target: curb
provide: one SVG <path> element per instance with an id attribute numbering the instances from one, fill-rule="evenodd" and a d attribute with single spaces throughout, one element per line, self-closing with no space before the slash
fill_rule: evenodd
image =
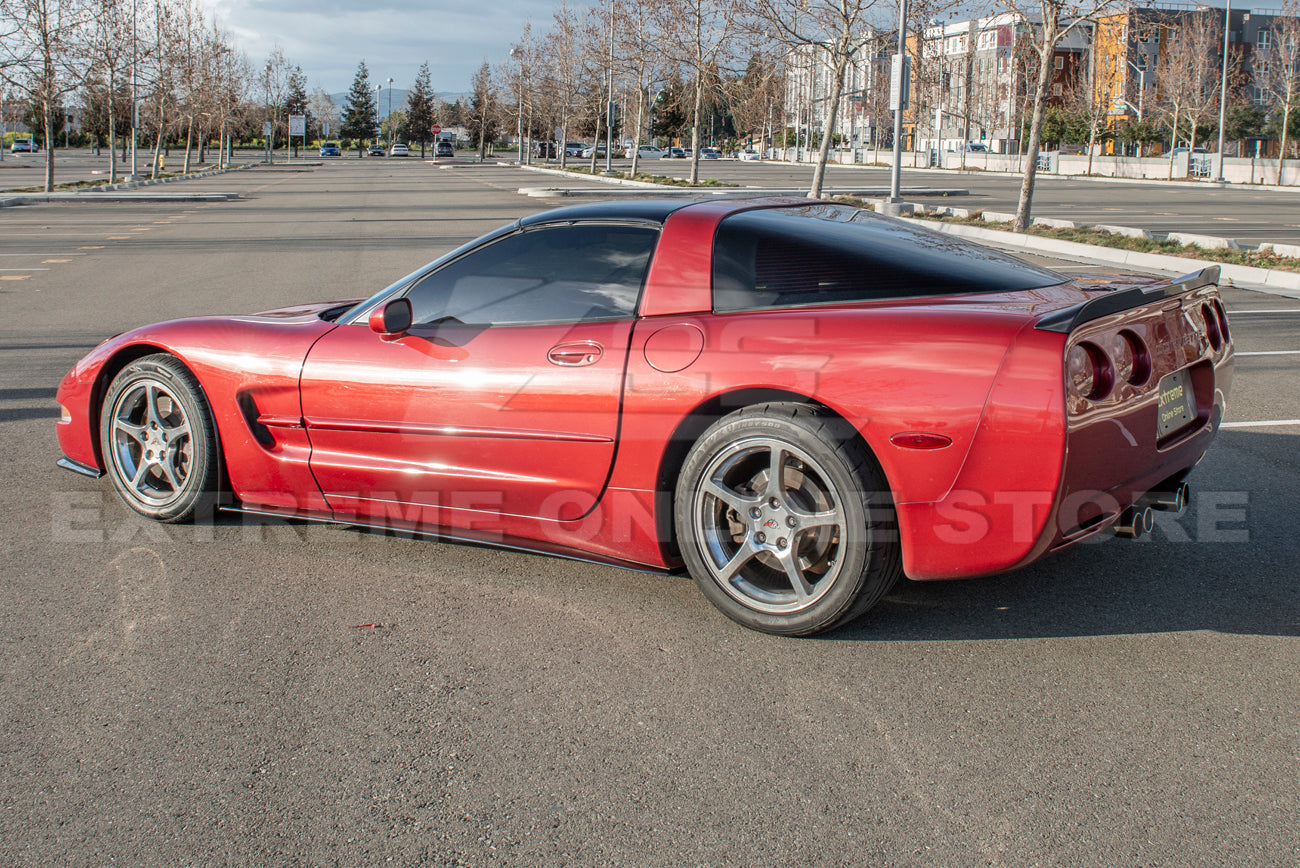
<path id="1" fill-rule="evenodd" d="M 223 169 L 213 169 L 165 178 L 128 181 L 92 187 L 81 190 L 15 194 L 10 196 L 0 195 L 0 208 L 37 203 L 106 200 L 118 198 L 107 194 L 130 192 L 140 188 L 180 181 L 211 177 L 229 172 L 247 169 L 256 164 L 244 164 Z M 239 197 L 239 193 L 207 192 L 191 193 L 176 192 L 165 195 L 169 199 L 191 198 L 223 201 Z M 141 195 L 120 197 L 139 200 Z"/>

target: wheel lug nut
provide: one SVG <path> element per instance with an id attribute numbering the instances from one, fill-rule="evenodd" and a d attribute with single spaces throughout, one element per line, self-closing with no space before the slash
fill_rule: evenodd
<path id="1" fill-rule="evenodd" d="M 783 549 L 787 547 L 787 542 L 786 538 L 782 537 L 783 538 L 778 538 L 777 542 L 777 546 L 779 549 Z"/>
<path id="2" fill-rule="evenodd" d="M 755 537 L 756 541 L 761 544 L 766 543 L 766 535 L 762 532 L 758 532 Z"/>
<path id="3" fill-rule="evenodd" d="M 749 514 L 751 518 L 756 519 L 761 518 L 761 511 L 758 507 L 754 507 L 749 510 Z"/>
<path id="4" fill-rule="evenodd" d="M 787 526 L 791 528 L 797 527 L 798 522 L 796 518 L 792 515 L 787 517 L 786 522 Z"/>
<path id="5" fill-rule="evenodd" d="M 780 509 L 780 502 L 774 497 L 769 499 L 769 506 L 774 509 Z"/>

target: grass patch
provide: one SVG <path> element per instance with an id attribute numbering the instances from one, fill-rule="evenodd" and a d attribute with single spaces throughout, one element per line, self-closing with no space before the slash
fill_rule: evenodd
<path id="1" fill-rule="evenodd" d="M 1190 259 L 1296 272 L 1300 272 L 1300 259 L 1279 256 L 1271 252 L 1245 249 L 1207 249 L 1166 240 L 1134 238 L 1109 233 L 1086 227 L 1062 229 L 1030 225 L 1023 234 L 1075 242 L 1096 246 L 1173 256 Z M 1012 232 L 1012 223 L 983 221 L 981 211 L 974 211 L 966 218 L 934 215 L 929 213 L 914 213 L 913 218 L 937 222 L 955 223 Z M 837 201 L 869 208 L 864 201 L 855 197 L 837 197 Z"/>

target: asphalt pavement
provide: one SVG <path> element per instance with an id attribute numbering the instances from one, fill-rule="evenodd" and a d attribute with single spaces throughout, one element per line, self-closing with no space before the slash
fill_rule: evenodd
<path id="1" fill-rule="evenodd" d="M 1109 538 L 1081 545 L 1013 574 L 955 583 L 905 583 L 858 623 L 820 639 L 785 639 L 744 631 L 713 610 L 690 581 L 538 556 L 325 526 L 227 518 L 213 528 L 152 525 L 121 507 L 107 484 L 56 470 L 54 389 L 69 366 L 103 338 L 135 325 L 182 315 L 248 312 L 305 301 L 366 296 L 458 244 L 547 204 L 518 195 L 525 172 L 455 160 L 447 170 L 414 160 L 339 160 L 298 172 L 277 165 L 174 186 L 241 193 L 227 202 L 56 203 L 0 209 L 0 558 L 0 863 L 7 865 L 358 864 L 503 865 L 1293 865 L 1300 861 L 1300 760 L 1298 468 L 1300 301 L 1233 288 L 1225 292 L 1239 357 L 1226 427 L 1192 478 L 1192 507 L 1138 542 Z"/>

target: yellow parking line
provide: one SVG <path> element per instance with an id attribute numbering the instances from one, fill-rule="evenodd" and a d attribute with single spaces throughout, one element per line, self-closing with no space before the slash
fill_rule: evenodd
<path id="1" fill-rule="evenodd" d="M 135 236 L 108 236 L 105 240 L 129 240 Z"/>
<path id="2" fill-rule="evenodd" d="M 42 264 L 55 263 L 66 263 L 72 261 L 69 259 L 46 259 L 42 260 Z"/>
<path id="3" fill-rule="evenodd" d="M 28 279 L 31 275 L 0 275 L 0 281 L 15 281 Z"/>
<path id="4" fill-rule="evenodd" d="M 129 231 L 136 232 L 141 232 L 150 231 L 150 227 L 137 227 L 132 229 Z"/>
<path id="5" fill-rule="evenodd" d="M 153 221 L 153 225 L 169 225 L 171 221 L 169 220 L 163 220 L 159 221 Z"/>
<path id="6" fill-rule="evenodd" d="M 97 246 L 83 246 L 76 249 L 83 250 L 95 250 L 104 249 L 104 246 L 101 245 Z"/>

